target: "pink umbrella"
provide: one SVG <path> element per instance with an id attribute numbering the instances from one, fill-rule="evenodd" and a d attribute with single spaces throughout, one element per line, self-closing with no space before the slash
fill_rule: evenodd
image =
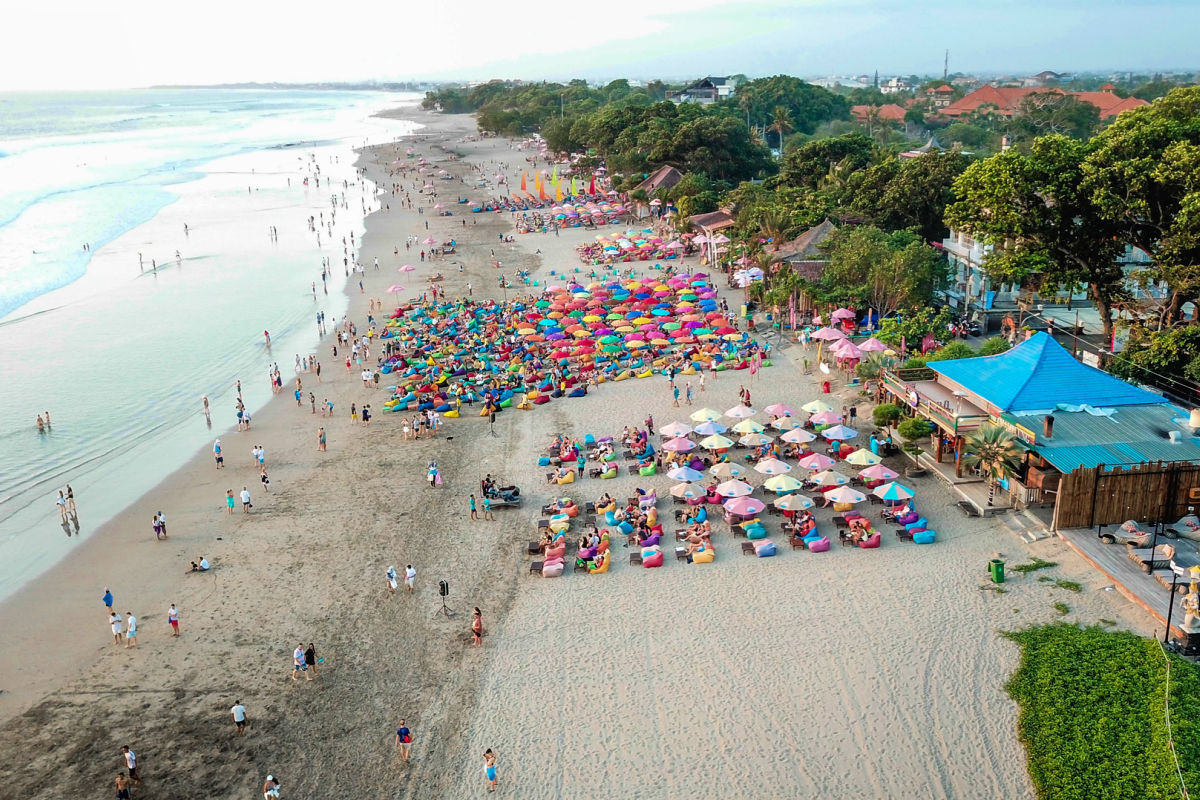
<path id="1" fill-rule="evenodd" d="M 787 443 L 800 444 L 811 442 L 817 437 L 814 434 L 801 428 L 797 428 L 784 433 L 780 438 Z"/>
<path id="2" fill-rule="evenodd" d="M 858 347 L 861 351 L 868 352 L 881 352 L 889 349 L 888 345 L 883 343 L 874 337 L 872 337 L 858 345 Z"/>
<path id="3" fill-rule="evenodd" d="M 831 351 L 840 358 L 855 359 L 861 359 L 863 355 L 863 351 L 847 339 L 841 339 L 830 347 Z"/>
<path id="4" fill-rule="evenodd" d="M 812 338 L 816 340 L 824 340 L 829 341 L 846 338 L 844 333 L 833 328 L 827 328 L 822 328 L 812 334 Z"/>
<path id="5" fill-rule="evenodd" d="M 795 412 L 792 408 L 782 403 L 775 403 L 764 408 L 763 411 L 769 416 L 775 417 L 792 416 Z"/>
<path id="6" fill-rule="evenodd" d="M 725 508 L 729 513 L 740 516 L 748 516 L 760 513 L 766 507 L 763 503 L 755 498 L 745 497 L 737 497 L 727 501 L 723 504 Z"/>
<path id="7" fill-rule="evenodd" d="M 410 264 L 406 264 L 397 269 L 401 272 L 411 272 L 415 270 L 414 266 Z"/>
<path id="8" fill-rule="evenodd" d="M 836 310 L 831 314 L 831 318 L 835 320 L 848 319 L 854 319 L 856 315 L 855 312 L 845 308 L 841 308 Z"/>
<path id="9" fill-rule="evenodd" d="M 665 450 L 677 452 L 688 452 L 696 447 L 696 444 L 690 440 L 682 437 L 678 437 L 668 441 L 662 445 Z"/>
<path id="10" fill-rule="evenodd" d="M 835 462 L 829 457 L 820 453 L 812 453 L 799 460 L 798 465 L 804 468 L 817 471 L 829 469 Z"/>
<path id="11" fill-rule="evenodd" d="M 427 237 L 427 238 L 423 240 L 423 244 L 430 245 L 435 244 L 435 240 L 431 237 Z"/>
<path id="12" fill-rule="evenodd" d="M 391 285 L 387 290 L 388 293 L 397 293 L 405 291 L 405 287 L 398 285 Z"/>
<path id="13" fill-rule="evenodd" d="M 865 479 L 872 480 L 882 480 L 889 481 L 899 476 L 898 473 L 881 464 L 876 464 L 860 471 L 859 476 Z"/>
<path id="14" fill-rule="evenodd" d="M 766 458 L 758 462 L 755 466 L 755 470 L 763 474 L 772 475 L 781 475 L 791 471 L 791 466 L 780 460 L 773 458 Z"/>
<path id="15" fill-rule="evenodd" d="M 813 415 L 810 419 L 814 424 L 821 425 L 835 425 L 842 422 L 842 417 L 834 411 L 824 411 Z"/>

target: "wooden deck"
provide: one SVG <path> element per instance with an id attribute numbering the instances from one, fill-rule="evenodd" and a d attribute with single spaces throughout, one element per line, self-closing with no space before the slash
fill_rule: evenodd
<path id="1" fill-rule="evenodd" d="M 1165 588 L 1155 577 L 1166 576 L 1168 587 L 1170 583 L 1170 568 L 1160 569 L 1153 576 L 1144 572 L 1138 562 L 1129 557 L 1128 548 L 1121 544 L 1105 544 L 1098 538 L 1094 529 L 1068 529 L 1058 531 L 1059 536 L 1074 550 L 1111 580 L 1118 591 L 1151 614 L 1159 624 L 1165 626 L 1170 595 L 1169 588 Z M 1176 606 L 1172 614 L 1172 636 L 1183 636 L 1178 626 L 1183 621 L 1184 612 L 1180 604 L 1183 594 L 1181 590 L 1175 597 Z M 1195 552 L 1196 544 L 1183 539 L 1169 540 L 1160 537 L 1159 544 L 1173 544 L 1182 552 Z M 1185 582 L 1181 580 L 1179 585 L 1186 586 Z"/>

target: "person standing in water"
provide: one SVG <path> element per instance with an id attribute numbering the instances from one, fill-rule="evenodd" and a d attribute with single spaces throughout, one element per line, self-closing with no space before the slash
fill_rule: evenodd
<path id="1" fill-rule="evenodd" d="M 211 423 L 211 418 L 210 405 L 208 397 L 206 395 L 202 397 L 202 412 L 205 417 L 207 422 Z"/>

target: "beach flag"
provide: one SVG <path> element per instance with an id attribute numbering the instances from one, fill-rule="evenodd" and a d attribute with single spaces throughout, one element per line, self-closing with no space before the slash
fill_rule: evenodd
<path id="1" fill-rule="evenodd" d="M 520 187 L 523 192 L 527 189 L 527 172 L 522 172 L 521 178 L 521 182 Z"/>
<path id="2" fill-rule="evenodd" d="M 562 182 L 560 181 L 556 183 L 555 188 L 556 191 L 555 196 L 556 202 L 561 203 L 563 199 Z"/>
<path id="3" fill-rule="evenodd" d="M 551 179 L 552 183 L 556 185 L 558 184 L 558 176 L 557 165 L 555 165 L 552 172 Z"/>
<path id="4" fill-rule="evenodd" d="M 593 174 L 590 181 L 588 192 L 589 195 L 596 195 L 595 180 L 595 175 Z"/>
<path id="5" fill-rule="evenodd" d="M 578 194 L 576 177 L 575 179 L 574 175 L 571 180 L 571 190 L 570 192 L 573 197 Z"/>

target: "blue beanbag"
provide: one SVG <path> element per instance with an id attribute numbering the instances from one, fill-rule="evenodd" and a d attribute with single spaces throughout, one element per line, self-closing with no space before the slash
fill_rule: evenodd
<path id="1" fill-rule="evenodd" d="M 767 542 L 756 548 L 756 555 L 759 557 L 770 557 L 776 555 L 777 551 L 776 544 L 772 541 Z"/>
<path id="2" fill-rule="evenodd" d="M 622 521 L 617 527 L 625 534 L 629 534 L 633 531 L 633 527 L 630 523 L 626 521 Z"/>
<path id="3" fill-rule="evenodd" d="M 550 466 L 550 457 L 540 457 L 538 460 L 538 466 L 541 467 Z"/>
<path id="4" fill-rule="evenodd" d="M 930 544 L 934 542 L 936 538 L 936 531 L 926 529 L 913 534 L 913 542 L 917 544 Z"/>

